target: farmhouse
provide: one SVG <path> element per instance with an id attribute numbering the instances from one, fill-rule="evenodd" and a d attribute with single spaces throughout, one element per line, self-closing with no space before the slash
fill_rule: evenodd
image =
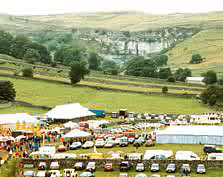
<path id="1" fill-rule="evenodd" d="M 164 130 L 158 131 L 156 133 L 156 143 L 159 144 L 208 144 L 219 145 L 223 145 L 223 127 L 221 126 L 173 126 Z"/>
<path id="2" fill-rule="evenodd" d="M 186 79 L 186 83 L 191 84 L 205 85 L 204 81 L 203 83 L 204 77 L 187 77 Z"/>
<path id="3" fill-rule="evenodd" d="M 95 115 L 94 113 L 88 110 L 89 109 L 82 106 L 78 103 L 72 103 L 74 104 L 59 105 L 54 108 L 53 109 L 46 113 L 46 115 L 48 118 L 52 118 L 55 122 L 62 122 L 62 123 L 70 121 L 76 121 L 74 122 L 84 121 L 90 119 L 91 119 L 96 116 Z"/>

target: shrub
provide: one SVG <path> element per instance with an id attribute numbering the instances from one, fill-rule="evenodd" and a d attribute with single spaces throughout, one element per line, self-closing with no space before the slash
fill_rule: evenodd
<path id="1" fill-rule="evenodd" d="M 22 76 L 24 77 L 33 78 L 33 69 L 31 68 L 24 68 L 22 71 Z"/>
<path id="2" fill-rule="evenodd" d="M 175 77 L 171 76 L 169 77 L 168 77 L 167 81 L 169 82 L 173 82 L 174 84 L 175 80 L 176 82 Z"/>
<path id="3" fill-rule="evenodd" d="M 162 93 L 167 94 L 168 92 L 168 87 L 164 86 L 163 88 L 162 86 Z"/>

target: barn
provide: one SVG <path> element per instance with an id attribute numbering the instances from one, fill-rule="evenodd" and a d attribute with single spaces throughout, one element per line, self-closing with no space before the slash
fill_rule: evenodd
<path id="1" fill-rule="evenodd" d="M 157 131 L 156 134 L 156 143 L 159 144 L 206 144 L 219 145 L 223 145 L 223 126 L 173 126 L 163 130 Z"/>

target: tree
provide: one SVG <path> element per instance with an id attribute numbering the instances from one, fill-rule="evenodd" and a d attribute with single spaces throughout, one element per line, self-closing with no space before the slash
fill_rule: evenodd
<path id="1" fill-rule="evenodd" d="M 14 88 L 13 83 L 12 83 L 9 81 L 0 81 L 0 100 L 13 101 L 14 101 L 16 96 L 16 92 Z"/>
<path id="2" fill-rule="evenodd" d="M 159 78 L 161 79 L 165 79 L 169 78 L 172 74 L 172 73 L 170 68 L 160 68 L 159 73 Z"/>
<path id="3" fill-rule="evenodd" d="M 28 68 L 24 68 L 22 71 L 22 76 L 24 77 L 33 78 L 33 69 L 31 67 L 26 67 Z"/>
<path id="4" fill-rule="evenodd" d="M 152 59 L 156 62 L 157 66 L 162 66 L 167 65 L 168 60 L 168 56 L 163 54 L 158 56 L 157 56 Z"/>
<path id="5" fill-rule="evenodd" d="M 176 80 L 174 76 L 169 76 L 171 77 L 168 77 L 167 81 L 170 82 L 175 82 Z"/>
<path id="6" fill-rule="evenodd" d="M 111 60 L 104 60 L 102 63 L 101 67 L 104 73 L 107 74 L 114 75 L 118 75 L 119 69 L 118 65 L 113 61 Z"/>
<path id="7" fill-rule="evenodd" d="M 197 64 L 202 63 L 203 59 L 200 54 L 194 54 L 193 53 L 192 58 L 190 62 L 192 64 Z"/>
<path id="8" fill-rule="evenodd" d="M 204 78 L 203 82 L 207 84 L 206 85 L 214 84 L 217 83 L 217 75 L 215 71 L 209 70 L 211 71 L 207 71 L 207 72 L 202 74 L 202 75 Z"/>
<path id="9" fill-rule="evenodd" d="M 162 93 L 164 93 L 164 94 L 168 93 L 168 87 L 164 86 L 163 88 L 162 86 Z"/>
<path id="10" fill-rule="evenodd" d="M 96 70 L 98 70 L 100 66 L 101 62 L 101 58 L 100 57 L 97 53 L 93 52 L 91 52 L 89 56 L 88 63 L 89 61 L 89 69 Z"/>
<path id="11" fill-rule="evenodd" d="M 87 67 L 87 63 L 84 61 L 79 61 L 81 62 L 76 61 L 71 65 L 71 69 L 69 74 L 70 78 L 72 84 L 76 84 L 76 83 L 80 82 L 81 79 L 84 79 L 84 76 L 88 74 L 89 74 L 90 71 L 89 71 Z"/>
<path id="12" fill-rule="evenodd" d="M 25 60 L 29 63 L 33 64 L 38 61 L 40 60 L 40 55 L 38 51 L 34 49 L 28 49 L 25 54 L 24 57 Z"/>
<path id="13" fill-rule="evenodd" d="M 212 85 L 210 86 L 201 93 L 200 97 L 203 103 L 205 104 L 209 104 L 210 106 L 214 106 L 216 103 L 221 101 L 222 103 L 223 99 L 223 87 L 214 85 Z"/>
<path id="14" fill-rule="evenodd" d="M 185 81 L 187 77 L 191 77 L 192 75 L 192 73 L 190 69 L 186 68 L 184 69 L 180 68 L 176 70 L 175 74 L 174 74 L 177 81 L 180 81 L 185 82 Z"/>
<path id="15" fill-rule="evenodd" d="M 11 48 L 13 41 L 13 36 L 11 34 L 4 31 L 0 31 L 0 53 L 2 54 L 6 54 L 10 55 L 11 53 Z"/>
<path id="16" fill-rule="evenodd" d="M 223 76 L 219 79 L 218 80 L 218 85 L 223 85 Z"/>

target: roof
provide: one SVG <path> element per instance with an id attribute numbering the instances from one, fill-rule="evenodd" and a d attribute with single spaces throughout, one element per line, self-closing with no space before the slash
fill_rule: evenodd
<path id="1" fill-rule="evenodd" d="M 156 134 L 157 136 L 168 135 L 176 135 L 174 136 L 181 135 L 190 135 L 194 136 L 199 135 L 206 136 L 223 136 L 223 126 L 172 126 L 168 128 L 167 128 L 164 130 L 157 131 Z"/>
<path id="2" fill-rule="evenodd" d="M 204 77 L 187 77 L 186 80 L 189 81 L 189 80 L 192 81 L 198 81 L 202 82 L 204 79 Z"/>
<path id="3" fill-rule="evenodd" d="M 84 131 L 82 131 L 78 129 L 74 129 L 72 130 L 66 134 L 65 133 L 64 138 L 72 138 L 87 137 L 91 135 L 91 134 Z"/>
<path id="4" fill-rule="evenodd" d="M 38 120 L 32 116 L 26 113 L 17 113 L 15 114 L 0 114 L 0 124 L 16 124 L 17 122 L 22 123 L 25 121 L 27 123 L 29 123 L 36 124 Z"/>
<path id="5" fill-rule="evenodd" d="M 89 109 L 82 106 L 78 103 L 72 103 L 74 104 L 59 105 L 54 108 L 45 114 L 49 117 L 55 119 L 65 119 L 69 120 L 77 118 L 92 116 L 94 116 L 96 115 L 92 112 L 88 110 Z"/>

